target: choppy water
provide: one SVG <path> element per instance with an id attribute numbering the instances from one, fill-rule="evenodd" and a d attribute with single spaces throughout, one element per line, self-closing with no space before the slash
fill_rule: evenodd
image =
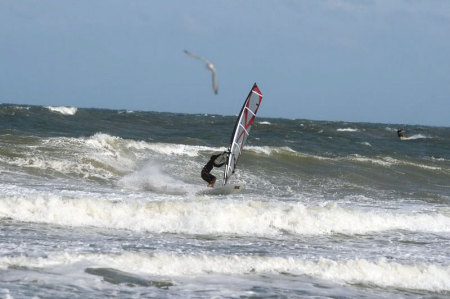
<path id="1" fill-rule="evenodd" d="M 65 298 L 72 297 L 95 298 L 104 296 L 137 297 L 167 296 L 174 297 L 291 297 L 295 296 L 352 297 L 444 297 L 450 294 L 450 128 L 407 126 L 408 140 L 399 140 L 396 136 L 397 125 L 258 118 L 232 181 L 246 186 L 242 193 L 230 195 L 197 195 L 206 188 L 199 172 L 211 154 L 226 149 L 236 117 L 51 107 L 0 105 L 0 298 L 42 297 Z"/>

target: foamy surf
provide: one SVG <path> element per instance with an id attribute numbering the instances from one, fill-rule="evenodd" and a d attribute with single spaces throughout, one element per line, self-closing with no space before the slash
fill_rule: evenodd
<path id="1" fill-rule="evenodd" d="M 91 267 L 106 267 L 140 275 L 171 277 L 176 280 L 185 277 L 218 275 L 256 275 L 272 273 L 284 275 L 289 274 L 310 276 L 341 284 L 374 285 L 380 287 L 392 287 L 400 289 L 423 290 L 437 292 L 450 291 L 450 269 L 449 265 L 429 264 L 403 264 L 380 259 L 373 261 L 362 259 L 334 260 L 323 258 L 312 260 L 295 257 L 219 255 L 185 255 L 162 253 L 150 254 L 132 253 L 110 254 L 52 254 L 46 257 L 27 257 L 23 256 L 15 257 L 0 256 L 0 269 L 6 270 L 10 267 L 22 267 L 42 269 L 52 269 L 56 272 L 58 268 L 79 264 Z"/>
<path id="2" fill-rule="evenodd" d="M 248 146 L 247 145 L 246 150 L 254 152 L 260 154 L 264 154 L 268 156 L 275 154 L 279 154 L 288 153 L 293 154 L 297 153 L 297 152 L 287 146 L 283 147 L 260 146 Z"/>
<path id="3" fill-rule="evenodd" d="M 249 236 L 274 236 L 286 234 L 302 235 L 353 234 L 366 234 L 391 230 L 403 230 L 417 232 L 450 233 L 450 219 L 448 215 L 437 212 L 401 214 L 380 210 L 366 211 L 341 207 L 335 204 L 320 206 L 308 206 L 298 203 L 266 202 L 250 200 L 216 200 L 212 199 L 164 200 L 155 202 L 131 201 L 114 202 L 92 198 L 72 198 L 62 197 L 51 194 L 42 193 L 31 198 L 20 196 L 11 196 L 3 197 L 0 202 L 0 217 L 6 217 L 20 221 L 47 223 L 70 226 L 92 226 L 159 233 L 212 234 L 223 234 Z"/>
<path id="4" fill-rule="evenodd" d="M 64 106 L 59 107 L 51 106 L 47 106 L 46 108 L 53 112 L 56 112 L 65 115 L 75 115 L 78 109 L 79 108 L 73 107 L 62 107 Z"/>
<path id="5" fill-rule="evenodd" d="M 430 137 L 420 134 L 416 134 L 408 137 L 404 137 L 400 139 L 402 140 L 409 140 L 424 139 L 430 138 Z"/>
<path id="6" fill-rule="evenodd" d="M 354 128 L 337 128 L 336 131 L 339 132 L 358 132 L 361 130 Z"/>
<path id="7" fill-rule="evenodd" d="M 397 165 L 411 166 L 424 169 L 437 171 L 441 171 L 443 169 L 440 167 L 432 166 L 428 165 L 411 162 L 403 160 L 403 161 L 390 157 L 372 157 L 372 158 L 360 156 L 361 155 L 352 155 L 348 157 L 343 158 L 352 161 L 354 161 L 366 163 L 371 163 L 380 166 L 387 167 L 391 167 Z"/>
<path id="8" fill-rule="evenodd" d="M 200 186 L 188 184 L 180 180 L 173 177 L 169 174 L 164 172 L 164 167 L 157 162 L 148 162 L 144 167 L 121 178 L 117 183 L 117 185 L 123 188 L 135 190 L 142 190 L 151 191 L 156 193 L 178 195 L 185 195 L 190 193 L 193 194 L 195 190 L 199 189 Z"/>

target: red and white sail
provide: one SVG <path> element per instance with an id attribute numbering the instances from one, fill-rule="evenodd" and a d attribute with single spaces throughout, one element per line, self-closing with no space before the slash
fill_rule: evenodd
<path id="1" fill-rule="evenodd" d="M 224 173 L 224 186 L 228 180 L 234 172 L 236 166 L 243 149 L 246 140 L 249 134 L 252 125 L 254 121 L 258 110 L 262 100 L 262 94 L 258 87 L 256 83 L 255 83 L 246 99 L 238 117 L 232 134 L 230 147 L 229 148 L 230 153 L 227 160 Z"/>

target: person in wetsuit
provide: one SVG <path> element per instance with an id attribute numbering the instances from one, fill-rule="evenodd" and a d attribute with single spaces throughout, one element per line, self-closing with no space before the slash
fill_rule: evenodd
<path id="1" fill-rule="evenodd" d="M 214 187 L 216 181 L 216 177 L 210 173 L 214 167 L 219 167 L 223 166 L 226 162 L 226 155 L 228 155 L 228 152 L 223 152 L 223 153 L 211 156 L 209 161 L 207 163 L 203 168 L 201 172 L 201 178 L 207 182 L 208 182 L 208 187 Z M 224 161 L 221 163 L 219 162 Z"/>
<path id="2" fill-rule="evenodd" d="M 397 130 L 397 134 L 399 138 L 405 138 L 406 136 L 404 132 L 404 129 L 402 128 L 400 128 Z"/>

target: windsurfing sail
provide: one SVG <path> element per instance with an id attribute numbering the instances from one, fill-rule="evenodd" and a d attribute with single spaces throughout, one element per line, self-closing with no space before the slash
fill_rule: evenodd
<path id="1" fill-rule="evenodd" d="M 242 152 L 243 147 L 248 136 L 253 123 L 262 100 L 262 94 L 258 87 L 256 83 L 255 83 L 252 88 L 244 103 L 242 108 L 238 116 L 231 138 L 231 142 L 228 150 L 229 152 L 224 172 L 224 185 L 227 183 L 232 174 L 233 174 L 240 156 Z"/>

